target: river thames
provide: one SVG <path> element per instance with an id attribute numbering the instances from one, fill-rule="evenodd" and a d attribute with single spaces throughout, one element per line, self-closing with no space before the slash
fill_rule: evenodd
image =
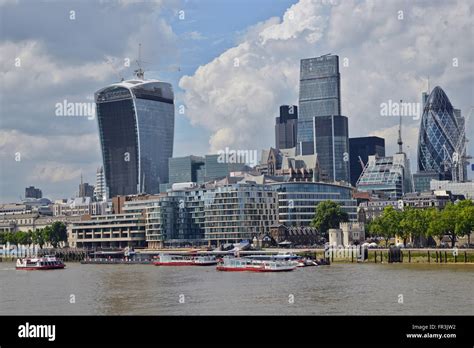
<path id="1" fill-rule="evenodd" d="M 473 285 L 474 281 L 474 265 L 380 264 L 334 264 L 330 266 L 300 268 L 288 273 L 217 272 L 214 267 L 158 267 L 150 265 L 84 265 L 69 262 L 66 269 L 53 271 L 15 271 L 13 263 L 0 263 L 0 313 L 4 315 L 458 315 L 474 315 Z"/>

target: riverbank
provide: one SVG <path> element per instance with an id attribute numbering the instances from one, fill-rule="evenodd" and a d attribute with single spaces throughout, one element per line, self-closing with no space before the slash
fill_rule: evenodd
<path id="1" fill-rule="evenodd" d="M 402 257 L 402 263 L 427 264 L 455 264 L 457 263 L 470 264 L 474 265 L 474 249 L 434 249 L 401 249 Z M 329 252 L 329 258 L 332 263 L 357 263 L 357 253 L 349 251 L 345 252 L 338 252 L 335 249 L 334 253 Z M 363 262 L 374 263 L 388 263 L 389 249 L 368 249 L 367 259 Z M 326 257 L 324 249 L 310 252 L 306 251 L 298 253 L 299 254 L 311 257 L 322 258 Z"/>
<path id="2" fill-rule="evenodd" d="M 455 264 L 459 263 L 468 264 L 474 264 L 474 249 L 440 249 L 431 248 L 419 249 L 411 248 L 409 249 L 401 249 L 401 259 L 402 263 L 427 264 Z M 325 259 L 329 256 L 331 263 L 358 263 L 358 252 L 356 248 L 338 249 L 336 248 L 326 254 L 325 250 L 321 248 L 289 249 L 277 249 L 269 248 L 259 251 L 242 251 L 240 255 L 264 253 L 266 254 L 279 253 L 292 253 L 316 259 Z M 65 262 L 72 263 L 84 261 L 86 255 L 85 251 L 63 250 L 49 250 L 48 253 L 60 258 Z M 388 263 L 389 249 L 367 249 L 367 259 L 362 262 L 367 263 Z M 137 254 L 150 254 L 162 252 L 185 252 L 190 250 L 179 249 L 149 250 L 137 250 Z M 16 257 L 0 255 L 0 262 L 16 262 Z M 131 263 L 150 263 L 146 260 L 139 260 Z M 130 263 L 118 259 L 117 263 Z M 91 263 L 103 263 L 95 261 Z"/>

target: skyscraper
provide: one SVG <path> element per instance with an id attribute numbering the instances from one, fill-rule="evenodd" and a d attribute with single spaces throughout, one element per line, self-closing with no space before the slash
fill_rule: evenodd
<path id="1" fill-rule="evenodd" d="M 190 156 L 169 158 L 169 184 L 191 182 L 203 182 L 205 173 L 204 168 L 205 160 L 203 157 L 195 156 Z"/>
<path id="2" fill-rule="evenodd" d="M 382 138 L 374 136 L 367 137 L 349 138 L 350 158 L 350 163 L 351 185 L 356 186 L 357 181 L 361 174 L 365 165 L 368 161 L 368 157 L 371 155 L 377 155 L 380 157 L 385 157 L 385 140 Z"/>
<path id="3" fill-rule="evenodd" d="M 107 199 L 106 189 L 104 172 L 102 166 L 101 166 L 97 169 L 96 176 L 96 184 L 94 190 L 94 196 L 97 201 L 102 201 Z"/>
<path id="4" fill-rule="evenodd" d="M 324 116 L 314 117 L 314 147 L 317 154 L 320 166 L 321 178 L 328 181 L 350 181 L 349 156 L 348 121 L 347 116 L 336 115 Z"/>
<path id="5" fill-rule="evenodd" d="M 25 189 L 25 198 L 33 198 L 38 199 L 42 198 L 42 193 L 41 189 L 37 188 L 33 187 L 35 186 L 31 186 L 26 188 Z"/>
<path id="6" fill-rule="evenodd" d="M 323 56 L 314 58 L 302 59 L 300 63 L 300 75 L 299 108 L 297 138 L 300 154 L 305 155 L 314 153 L 313 117 L 341 115 L 340 86 L 339 60 L 337 55 L 328 54 Z"/>
<path id="7" fill-rule="evenodd" d="M 297 127 L 298 113 L 298 109 L 296 105 L 281 105 L 280 110 L 279 117 L 276 117 L 275 132 L 275 145 L 277 149 L 286 149 L 296 147 Z"/>
<path id="8" fill-rule="evenodd" d="M 418 169 L 419 173 L 432 173 L 439 176 L 439 179 L 461 181 L 465 178 L 466 166 L 464 161 L 465 155 L 465 138 L 464 119 L 461 114 L 460 110 L 454 109 L 449 99 L 443 90 L 438 85 L 432 91 L 424 104 L 419 133 L 418 148 Z"/>
<path id="9" fill-rule="evenodd" d="M 350 181 L 349 158 L 348 125 L 347 117 L 341 115 L 340 85 L 339 60 L 337 55 L 328 54 L 320 57 L 305 59 L 301 59 L 300 73 L 299 110 L 297 132 L 297 143 L 298 153 L 304 155 L 317 153 L 320 165 L 322 179 L 330 181 L 337 180 Z"/>
<path id="10" fill-rule="evenodd" d="M 172 86 L 168 83 L 152 80 L 143 80 L 143 74 L 140 68 L 141 73 L 137 75 L 137 79 L 125 81 L 108 86 L 96 92 L 95 97 L 104 168 L 105 180 L 110 197 L 140 193 L 159 193 L 159 184 L 168 182 L 168 158 L 172 157 L 174 133 L 174 97 Z"/>

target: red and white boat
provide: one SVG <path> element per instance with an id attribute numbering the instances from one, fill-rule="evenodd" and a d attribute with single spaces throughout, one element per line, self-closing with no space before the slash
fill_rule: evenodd
<path id="1" fill-rule="evenodd" d="M 258 260 L 246 258 L 235 258 L 225 257 L 219 265 L 215 268 L 219 271 L 223 271 L 238 272 L 242 271 L 259 272 L 284 272 L 293 271 L 297 267 L 295 263 L 290 261 Z"/>
<path id="2" fill-rule="evenodd" d="M 203 256 L 183 254 L 167 254 L 163 253 L 158 256 L 157 260 L 152 263 L 156 266 L 207 266 L 216 265 L 218 262 L 214 256 Z"/>
<path id="3" fill-rule="evenodd" d="M 46 257 L 34 258 L 29 258 L 17 259 L 16 266 L 16 270 L 43 270 L 62 269 L 66 267 L 62 260 L 59 259 L 54 256 L 44 256 Z"/>

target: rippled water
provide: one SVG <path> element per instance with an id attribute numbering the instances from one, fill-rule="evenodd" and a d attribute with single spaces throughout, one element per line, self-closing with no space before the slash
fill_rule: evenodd
<path id="1" fill-rule="evenodd" d="M 473 286 L 474 282 L 474 265 L 440 265 L 336 264 L 329 266 L 300 268 L 288 273 L 277 273 L 217 272 L 214 267 L 158 267 L 150 265 L 82 265 L 69 262 L 66 269 L 54 271 L 16 271 L 13 264 L 0 262 L 0 314 L 78 314 L 137 315 L 210 315 L 227 314 L 324 315 L 367 314 L 394 315 L 398 314 L 423 315 L 474 314 Z M 403 295 L 403 303 L 399 303 L 399 295 Z M 76 303 L 70 304 L 72 294 Z"/>

